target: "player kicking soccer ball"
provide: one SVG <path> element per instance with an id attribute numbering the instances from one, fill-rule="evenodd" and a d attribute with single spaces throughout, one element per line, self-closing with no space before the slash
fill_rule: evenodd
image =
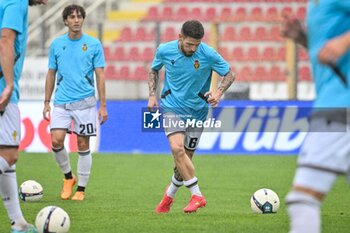
<path id="1" fill-rule="evenodd" d="M 231 71 L 229 65 L 214 49 L 201 42 L 204 35 L 204 29 L 202 24 L 196 20 L 185 21 L 182 27 L 178 40 L 171 41 L 160 45 L 155 55 L 149 75 L 149 96 L 148 107 L 149 111 L 153 111 L 158 108 L 158 101 L 155 94 L 159 78 L 159 71 L 164 65 L 165 69 L 164 87 L 161 96 L 161 104 L 163 117 L 166 121 L 175 123 L 168 127 L 164 127 L 169 143 L 175 163 L 174 173 L 171 179 L 171 183 L 166 189 L 162 200 L 154 210 L 158 213 L 165 213 L 169 212 L 174 200 L 175 195 L 179 188 L 184 185 L 188 188 L 192 196 L 187 206 L 183 209 L 185 213 L 189 213 L 196 212 L 198 209 L 206 206 L 206 200 L 200 190 L 192 161 L 193 156 L 199 142 L 200 137 L 203 131 L 203 127 L 191 126 L 185 126 L 176 123 L 183 121 L 192 120 L 204 122 L 207 117 L 209 106 L 214 108 L 218 106 L 221 97 L 234 80 L 234 76 Z M 212 73 L 213 70 L 223 78 L 217 90 L 209 91 Z"/>

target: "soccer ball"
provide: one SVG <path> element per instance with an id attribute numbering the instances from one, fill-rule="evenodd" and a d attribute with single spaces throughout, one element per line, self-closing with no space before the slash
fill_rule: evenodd
<path id="1" fill-rule="evenodd" d="M 62 208 L 55 206 L 48 206 L 39 211 L 36 217 L 35 224 L 37 228 L 39 233 L 55 232 L 56 233 L 66 233 L 69 231 L 70 225 L 70 220 L 69 216 Z"/>
<path id="2" fill-rule="evenodd" d="M 32 202 L 39 201 L 43 196 L 43 189 L 41 185 L 37 182 L 33 180 L 28 180 L 24 182 L 23 182 L 20 187 L 19 190 L 19 195 L 20 199 L 26 202 Z"/>
<path id="3" fill-rule="evenodd" d="M 273 190 L 265 188 L 256 191 L 253 195 L 250 200 L 251 205 L 251 209 L 256 213 L 264 213 L 262 214 L 269 213 L 276 213 L 278 210 L 280 205 L 280 201 L 278 196 Z"/>

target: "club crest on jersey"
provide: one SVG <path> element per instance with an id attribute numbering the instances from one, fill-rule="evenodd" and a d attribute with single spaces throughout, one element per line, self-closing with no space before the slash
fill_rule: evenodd
<path id="1" fill-rule="evenodd" d="M 82 49 L 83 51 L 87 51 L 88 48 L 86 44 L 83 44 Z"/>
<path id="2" fill-rule="evenodd" d="M 16 141 L 18 135 L 17 131 L 13 131 L 12 135 L 13 139 L 13 141 Z"/>
<path id="3" fill-rule="evenodd" d="M 199 69 L 200 65 L 198 60 L 195 60 L 194 64 L 194 68 L 197 69 Z"/>

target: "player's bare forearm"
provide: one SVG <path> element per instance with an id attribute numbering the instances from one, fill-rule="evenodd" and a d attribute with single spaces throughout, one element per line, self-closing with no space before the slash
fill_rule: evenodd
<path id="1" fill-rule="evenodd" d="M 49 70 L 46 77 L 45 88 L 45 98 L 44 103 L 50 103 L 51 97 L 54 89 L 56 76 L 56 70 L 53 70 L 49 69 Z"/>
<path id="2" fill-rule="evenodd" d="M 159 76 L 158 71 L 156 71 L 152 69 L 149 72 L 148 82 L 149 90 L 149 96 L 154 96 L 156 95 L 156 91 L 158 84 Z"/>
<path id="3" fill-rule="evenodd" d="M 96 68 L 95 71 L 97 78 L 96 76 L 97 87 L 99 98 L 100 105 L 99 109 L 98 114 L 99 121 L 101 125 L 105 122 L 107 121 L 108 117 L 107 108 L 106 106 L 105 83 L 104 68 Z"/>
<path id="4" fill-rule="evenodd" d="M 224 77 L 220 83 L 219 88 L 218 86 L 218 90 L 221 94 L 222 95 L 231 85 L 234 82 L 235 78 L 235 74 L 230 71 L 224 76 Z"/>

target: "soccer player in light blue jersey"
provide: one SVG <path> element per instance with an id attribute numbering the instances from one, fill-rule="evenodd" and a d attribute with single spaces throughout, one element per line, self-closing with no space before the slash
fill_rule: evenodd
<path id="1" fill-rule="evenodd" d="M 164 116 L 174 122 L 178 122 L 182 120 L 192 119 L 202 121 L 206 119 L 208 113 L 209 105 L 214 108 L 218 106 L 221 97 L 224 93 L 234 81 L 234 75 L 231 71 L 228 63 L 211 47 L 201 41 L 204 35 L 204 29 L 202 24 L 198 21 L 194 20 L 184 22 L 178 40 L 171 41 L 160 45 L 154 58 L 149 76 L 149 97 L 148 108 L 151 111 L 158 107 L 158 101 L 156 97 L 156 90 L 159 78 L 159 71 L 163 66 L 165 70 L 164 86 L 161 96 L 161 106 L 163 110 Z M 185 213 L 196 212 L 198 208 L 205 207 L 206 201 L 199 188 L 197 179 L 192 161 L 193 156 L 203 130 L 203 127 L 179 126 L 165 128 L 165 132 L 171 149 L 175 164 L 174 173 L 161 201 L 156 208 L 156 213 L 165 213 L 169 212 L 178 188 L 184 185 L 190 190 L 192 196 L 189 203 L 184 209 Z M 209 91 L 213 70 L 223 78 L 217 90 Z"/>
<path id="2" fill-rule="evenodd" d="M 286 198 L 291 225 L 290 233 L 321 233 L 321 213 L 320 206 L 325 196 L 331 189 L 339 174 L 344 174 L 350 183 L 350 140 L 348 111 L 350 107 L 350 31 L 350 1 L 338 0 L 309 0 L 306 21 L 306 28 L 295 18 L 289 15 L 284 15 L 283 35 L 292 39 L 301 44 L 308 49 L 317 96 L 314 103 L 314 110 L 311 116 L 310 129 L 300 152 L 292 189 Z"/>
<path id="3" fill-rule="evenodd" d="M 77 167 L 78 179 L 78 185 L 72 200 L 81 201 L 85 199 L 85 189 L 89 179 L 92 163 L 92 157 L 89 142 L 90 136 L 96 136 L 96 119 L 97 115 L 96 108 L 95 89 L 94 72 L 96 75 L 96 81 L 100 104 L 98 115 L 98 119 L 101 125 L 106 121 L 108 116 L 106 107 L 105 86 L 104 69 L 105 63 L 102 45 L 98 40 L 82 32 L 82 27 L 86 14 L 84 8 L 78 5 L 73 4 L 68 6 L 64 9 L 62 14 L 64 23 L 68 28 L 68 33 L 55 39 L 51 45 L 49 53 L 49 70 L 46 78 L 44 107 L 43 116 L 46 120 L 50 120 L 50 124 L 52 144 L 52 149 L 56 160 L 64 175 L 63 185 L 61 196 L 62 200 L 67 200 L 71 198 L 73 187 L 76 182 L 76 178 L 72 173 L 69 157 L 64 145 L 64 140 L 67 132 L 71 134 L 71 123 L 75 123 L 73 131 L 77 136 L 78 150 L 79 157 Z M 53 112 L 50 118 L 50 102 L 56 81 L 56 86 Z"/>
<path id="4" fill-rule="evenodd" d="M 28 6 L 46 4 L 48 0 L 0 0 L 0 28 L 1 32 L 0 45 L 0 135 L 0 195 L 6 209 L 11 222 L 11 232 L 37 232 L 36 228 L 32 225 L 27 223 L 23 216 L 19 203 L 18 196 L 15 164 L 19 156 L 18 148 L 20 141 L 21 120 L 18 106 L 19 96 L 19 81 L 22 71 L 25 54 L 28 29 Z"/>

